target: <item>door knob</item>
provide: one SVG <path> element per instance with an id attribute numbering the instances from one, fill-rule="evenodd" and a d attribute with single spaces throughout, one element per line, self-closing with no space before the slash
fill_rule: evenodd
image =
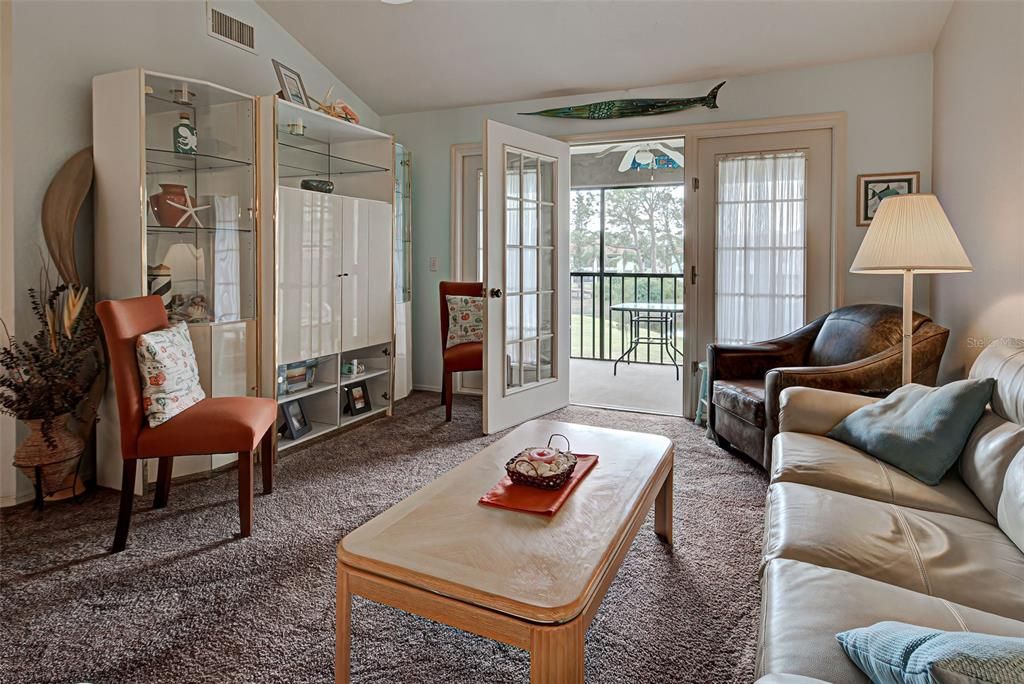
<path id="1" fill-rule="evenodd" d="M 501 298 L 503 295 L 503 291 L 499 288 L 491 288 L 489 292 L 491 298 Z"/>

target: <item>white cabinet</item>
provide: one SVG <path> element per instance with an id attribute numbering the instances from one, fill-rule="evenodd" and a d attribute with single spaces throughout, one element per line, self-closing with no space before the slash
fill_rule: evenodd
<path id="1" fill-rule="evenodd" d="M 367 288 L 369 277 L 369 203 L 360 199 L 344 197 L 343 239 L 342 243 L 343 281 L 342 295 L 343 299 L 342 347 L 343 351 L 353 350 L 367 346 L 368 333 L 367 320 Z"/>
<path id="2" fill-rule="evenodd" d="M 393 403 L 393 217 L 395 152 L 391 136 L 272 96 L 258 97 L 259 127 L 258 145 L 260 208 L 268 228 L 259 235 L 259 393 L 278 400 L 278 426 L 284 425 L 284 407 L 297 402 L 313 431 L 279 440 L 278 449 L 284 451 L 344 427 L 392 412 Z M 278 390 L 279 370 L 288 363 L 317 362 L 313 384 L 290 392 Z M 346 388 L 365 381 L 369 411 L 352 412 Z M 331 194 L 302 190 L 303 182 L 315 179 L 334 184 Z"/>
<path id="3" fill-rule="evenodd" d="M 345 197 L 343 201 L 342 242 L 342 351 L 350 351 L 374 345 L 389 343 L 393 334 L 392 315 L 393 288 L 391 272 L 393 256 L 392 247 L 392 207 L 388 203 L 364 199 Z"/>
<path id="4" fill-rule="evenodd" d="M 279 188 L 278 232 L 278 323 L 277 332 L 279 365 L 336 353 L 341 349 L 341 275 L 343 271 L 341 242 L 344 197 L 284 187 Z"/>
<path id="5" fill-rule="evenodd" d="M 392 276 L 393 258 L 393 236 L 392 205 L 374 201 L 366 201 L 369 205 L 368 217 L 369 247 L 369 272 L 374 278 L 373 287 L 367 288 L 367 345 L 373 345 L 391 343 L 393 331 L 393 281 Z"/>

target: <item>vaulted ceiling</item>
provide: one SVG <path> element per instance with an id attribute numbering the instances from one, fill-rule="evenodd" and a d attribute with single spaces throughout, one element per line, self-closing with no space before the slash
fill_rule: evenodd
<path id="1" fill-rule="evenodd" d="M 371 107 L 381 115 L 677 83 L 932 50 L 953 0 L 459 0 L 418 0 L 402 5 L 385 4 L 379 0 L 258 0 L 264 8 Z"/>

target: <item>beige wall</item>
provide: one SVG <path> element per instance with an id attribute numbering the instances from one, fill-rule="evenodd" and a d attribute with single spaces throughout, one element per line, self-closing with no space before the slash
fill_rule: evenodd
<path id="1" fill-rule="evenodd" d="M 962 378 L 981 349 L 992 339 L 1007 335 L 1024 337 L 1024 2 L 957 1 L 954 5 L 934 51 L 933 186 L 976 270 L 969 274 L 935 275 L 932 279 L 932 313 L 936 320 L 952 330 L 939 380 Z"/>

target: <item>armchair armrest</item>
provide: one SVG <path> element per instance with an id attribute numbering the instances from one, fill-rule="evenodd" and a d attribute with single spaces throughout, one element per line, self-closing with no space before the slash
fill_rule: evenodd
<path id="1" fill-rule="evenodd" d="M 824 316 L 787 335 L 771 340 L 749 344 L 708 344 L 707 355 L 710 385 L 715 380 L 762 378 L 773 367 L 798 365 L 804 363 L 812 344 L 825 320 Z"/>
<path id="2" fill-rule="evenodd" d="M 782 391 L 780 400 L 779 417 L 779 432 L 799 432 L 820 435 L 824 435 L 848 415 L 860 407 L 876 402 L 877 399 L 841 392 L 803 387 L 789 387 Z"/>

